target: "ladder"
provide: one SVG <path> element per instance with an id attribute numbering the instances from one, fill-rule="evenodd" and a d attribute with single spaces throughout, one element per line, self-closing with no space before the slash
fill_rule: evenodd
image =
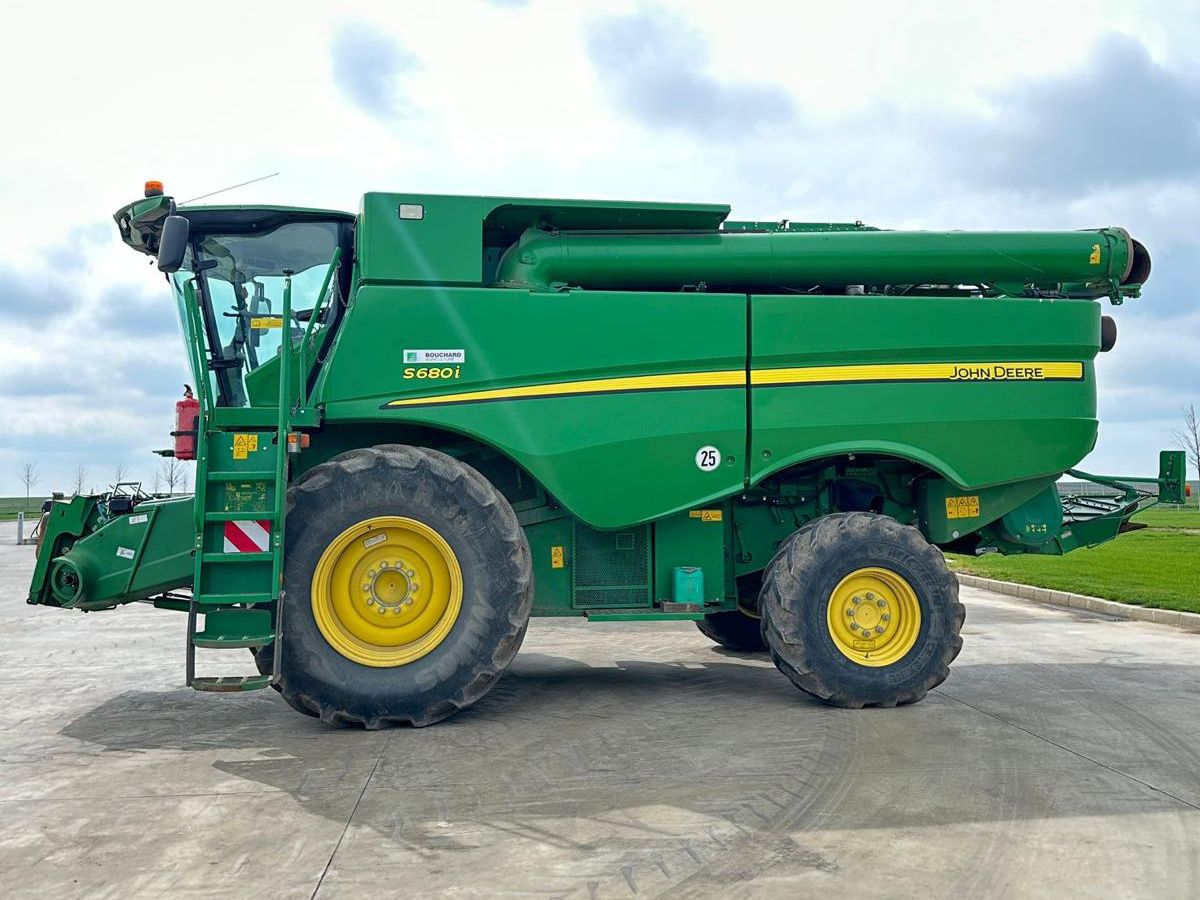
<path id="1" fill-rule="evenodd" d="M 327 302 L 337 295 L 335 275 L 342 255 L 339 249 L 333 256 L 305 330 L 296 346 L 292 338 L 292 273 L 285 271 L 281 319 L 278 402 L 276 407 L 215 407 L 208 381 L 200 385 L 195 506 L 195 563 L 192 595 L 188 609 L 186 681 L 194 690 L 211 692 L 249 691 L 269 687 L 279 680 L 281 657 L 277 644 L 282 624 L 285 505 L 288 480 L 288 455 L 301 449 L 300 436 L 292 432 L 295 424 L 315 425 L 316 413 L 307 405 L 309 376 L 317 361 L 314 348 L 320 333 L 315 327 Z M 198 676 L 194 673 L 197 649 L 262 648 L 275 643 L 272 673 L 224 676 Z M 185 304 L 194 336 L 204 334 L 192 286 L 189 282 Z M 201 344 L 192 340 L 193 371 L 207 371 Z"/>
<path id="2" fill-rule="evenodd" d="M 279 678 L 279 654 L 274 654 L 274 671 L 267 675 L 196 676 L 197 649 L 262 648 L 277 641 L 280 624 L 284 515 L 287 479 L 287 442 L 291 427 L 292 401 L 291 276 L 285 278 L 281 324 L 278 403 L 276 408 L 217 408 L 207 377 L 199 384 L 200 416 L 197 422 L 197 465 L 194 502 L 195 528 L 193 591 L 188 606 L 186 657 L 186 684 L 196 690 L 214 692 L 245 691 L 267 688 Z M 192 282 L 188 284 L 184 302 L 190 322 L 193 371 L 205 372 L 210 368 L 199 340 L 203 330 Z"/>

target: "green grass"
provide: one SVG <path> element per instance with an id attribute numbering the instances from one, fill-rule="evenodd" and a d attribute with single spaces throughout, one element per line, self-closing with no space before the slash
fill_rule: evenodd
<path id="1" fill-rule="evenodd" d="M 1200 529 L 1200 511 L 1195 505 L 1191 505 L 1182 509 L 1176 507 L 1158 506 L 1139 513 L 1134 516 L 1133 521 L 1157 528 L 1183 528 Z"/>
<path id="2" fill-rule="evenodd" d="M 1091 549 L 1080 549 L 1061 557 L 1027 555 L 1006 557 L 996 554 L 975 557 L 948 555 L 953 569 L 980 576 L 1089 595 L 1136 605 L 1200 613 L 1200 535 L 1156 527 L 1118 536 L 1115 540 Z M 1180 515 L 1196 515 L 1195 510 Z"/>
<path id="3" fill-rule="evenodd" d="M 33 494 L 26 505 L 25 497 L 0 497 L 0 521 L 14 521 L 19 511 L 25 510 L 27 522 L 30 518 L 40 516 L 42 504 L 45 498 Z"/>

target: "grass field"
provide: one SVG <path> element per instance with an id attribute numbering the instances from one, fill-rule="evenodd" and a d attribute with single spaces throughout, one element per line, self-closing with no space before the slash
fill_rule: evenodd
<path id="1" fill-rule="evenodd" d="M 27 521 L 32 517 L 40 516 L 41 508 L 45 498 L 38 496 L 31 496 L 26 506 L 25 497 L 0 497 L 0 521 L 10 521 L 15 520 L 19 511 L 25 510 Z"/>
<path id="2" fill-rule="evenodd" d="M 1138 514 L 1134 520 L 1150 527 L 1126 534 L 1096 548 L 1078 550 L 1061 557 L 1031 555 L 1007 557 L 996 554 L 974 557 L 949 555 L 951 566 L 958 570 L 985 577 L 1089 595 L 1132 604 L 1200 613 L 1200 511 L 1194 507 L 1184 510 L 1154 508 Z"/>
<path id="3" fill-rule="evenodd" d="M 1185 509 L 1162 507 L 1157 507 L 1141 512 L 1134 516 L 1133 521 L 1155 527 L 1185 529 L 1200 529 L 1200 511 L 1194 504 Z"/>

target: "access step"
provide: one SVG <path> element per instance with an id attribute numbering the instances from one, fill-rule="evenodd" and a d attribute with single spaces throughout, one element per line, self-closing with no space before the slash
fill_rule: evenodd
<path id="1" fill-rule="evenodd" d="M 668 621 L 700 620 L 704 618 L 705 612 L 663 612 L 648 610 L 618 610 L 610 611 L 588 610 L 584 614 L 588 622 Z"/>
<path id="2" fill-rule="evenodd" d="M 197 606 L 239 606 L 254 605 L 273 602 L 276 598 L 269 591 L 259 593 L 211 593 L 195 596 L 195 602 Z"/>
<path id="3" fill-rule="evenodd" d="M 261 429 L 273 431 L 277 429 L 279 421 L 279 412 L 277 407 L 225 407 L 217 406 L 212 411 L 212 423 L 214 427 L 225 429 Z M 289 411 L 288 419 L 292 425 L 302 427 L 318 427 L 321 422 L 320 411 L 313 407 L 305 407 Z"/>
<path id="4" fill-rule="evenodd" d="M 271 675 L 254 675 L 252 676 L 199 676 L 192 679 L 191 685 L 194 690 L 206 692 L 236 692 L 256 690 L 271 687 Z"/>
<path id="5" fill-rule="evenodd" d="M 269 551 L 261 552 L 217 553 L 202 553 L 202 562 L 206 564 L 211 563 L 221 564 L 226 563 L 238 563 L 269 562 L 273 560 L 273 554 Z"/>
<path id="6" fill-rule="evenodd" d="M 270 610 L 252 609 L 214 609 L 204 614 L 204 629 L 193 635 L 192 641 L 195 647 L 215 649 L 261 647 L 272 642 L 274 638 Z"/>
<path id="7" fill-rule="evenodd" d="M 274 481 L 276 477 L 276 472 L 272 470 L 212 470 L 207 473 L 206 478 L 209 482 L 219 482 L 244 481 L 248 482 L 259 481 Z"/>
<path id="8" fill-rule="evenodd" d="M 275 515 L 273 511 L 251 512 L 244 511 L 234 512 L 217 511 L 219 512 L 206 512 L 203 519 L 207 522 L 246 521 L 274 521 Z"/>

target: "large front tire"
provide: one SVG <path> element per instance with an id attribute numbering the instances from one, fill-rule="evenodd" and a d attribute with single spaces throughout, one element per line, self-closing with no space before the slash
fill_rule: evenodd
<path id="1" fill-rule="evenodd" d="M 926 542 L 917 530 L 885 516 L 862 512 L 827 515 L 802 527 L 783 543 L 765 573 L 760 603 L 764 638 L 779 669 L 800 689 L 827 703 L 841 707 L 894 706 L 918 701 L 947 677 L 949 665 L 963 645 L 959 633 L 966 613 L 958 598 L 958 584 L 940 551 Z"/>
<path id="2" fill-rule="evenodd" d="M 397 444 L 350 451 L 310 470 L 289 489 L 288 500 L 280 692 L 291 705 L 312 711 L 329 724 L 353 723 L 372 728 L 401 722 L 419 726 L 435 723 L 476 702 L 494 685 L 515 655 L 525 634 L 532 603 L 532 567 L 528 544 L 510 505 L 494 486 L 468 465 L 434 450 Z"/>

